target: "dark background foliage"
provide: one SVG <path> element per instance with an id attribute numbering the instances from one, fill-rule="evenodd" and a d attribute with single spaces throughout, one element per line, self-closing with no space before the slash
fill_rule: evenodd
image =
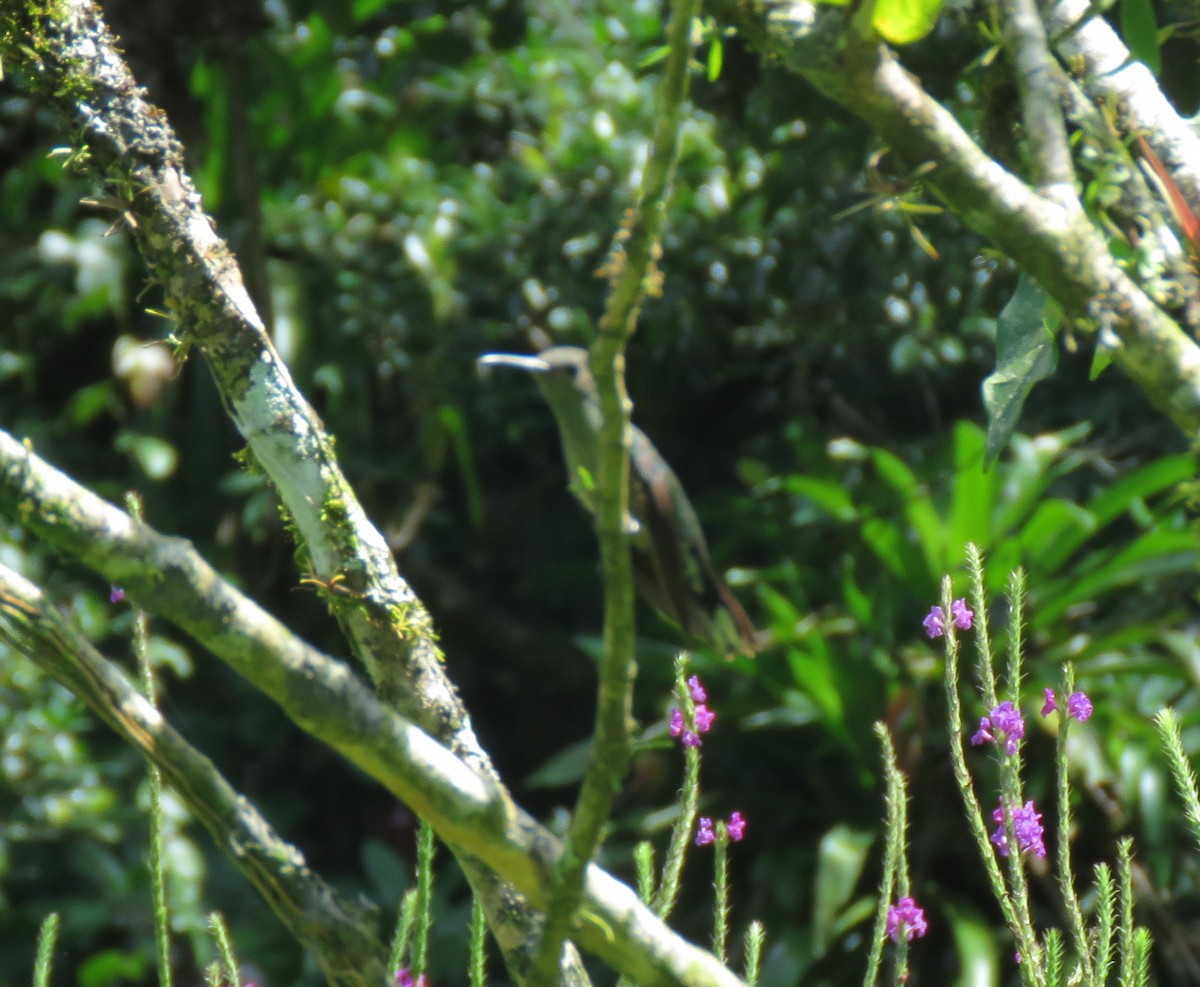
<path id="1" fill-rule="evenodd" d="M 996 318 L 1016 286 L 1016 272 L 947 216 L 905 213 L 922 191 L 884 154 L 855 120 L 725 36 L 717 79 L 697 71 L 663 259 L 664 293 L 646 306 L 628 361 L 635 416 L 690 488 L 720 566 L 774 644 L 754 663 L 696 659 L 720 718 L 705 750 L 705 809 L 747 814 L 750 837 L 734 851 L 735 929 L 757 916 L 769 927 L 768 984 L 856 983 L 863 967 L 882 809 L 872 722 L 890 724 L 912 784 L 913 877 L 933 927 L 916 960 L 927 982 L 949 982 L 974 961 L 1007 967 L 1009 952 L 960 821 L 945 754 L 940 655 L 919 633 L 944 571 L 960 577 L 963 545 L 973 539 L 988 553 L 999 624 L 1008 570 L 1030 570 L 1030 688 L 1051 683 L 1068 656 L 1099 709 L 1077 747 L 1079 873 L 1110 854 L 1116 835 L 1134 834 L 1164 981 L 1191 983 L 1196 865 L 1171 802 L 1148 716 L 1168 701 L 1194 726 L 1196 544 L 1185 482 L 1195 470 L 1181 438 L 1113 369 L 1089 383 L 1090 341 L 1066 334 L 1056 376 L 1033 394 L 1018 435 L 998 464 L 984 472 L 979 384 L 992 367 Z M 604 299 L 598 269 L 631 196 L 652 119 L 661 9 L 646 0 L 411 3 L 136 4 L 105 5 L 137 75 L 186 141 L 192 172 L 300 384 L 337 437 L 342 464 L 438 623 L 450 668 L 486 745 L 522 803 L 553 823 L 570 802 L 591 717 L 592 663 L 600 612 L 594 537 L 567 493 L 553 422 L 527 378 L 476 373 L 481 352 L 531 349 L 536 336 L 585 344 Z M 0 102 L 0 416 L 51 461 L 114 500 L 136 488 L 155 526 L 190 538 L 225 572 L 310 641 L 346 655 L 316 594 L 303 588 L 270 489 L 231 458 L 240 446 L 199 358 L 176 367 L 153 342 L 169 331 L 117 215 L 80 200 L 96 194 L 49 152 L 65 138 L 11 78 Z M 27 977 L 32 929 L 51 908 L 64 913 L 61 967 L 89 987 L 151 979 L 142 770 L 68 695 L 13 658 L 0 667 L 4 737 L 0 871 L 0 984 Z M 414 819 L 160 621 L 153 644 L 166 684 L 166 712 L 327 876 L 392 908 L 411 868 Z M 257 984 L 313 983 L 315 972 L 179 808 L 169 842 L 183 970 L 209 907 L 224 910 Z M 979 131 L 1003 129 L 1005 90 L 978 67 L 974 13 L 960 10 L 905 58 L 927 85 Z M 96 580 L 8 530 L 0 553 L 40 579 L 110 655 L 128 653 L 129 617 Z M 653 747 L 636 757 L 603 860 L 626 878 L 634 840 L 663 837 L 680 768 L 677 752 Z M 668 700 L 674 633 L 646 612 L 636 713 L 647 728 L 661 722 Z M 441 870 L 434 982 L 456 984 L 467 891 L 449 864 Z M 692 938 L 705 936 L 710 881 L 697 862 L 677 925 Z M 1168 44 L 1166 73 L 1182 106 L 1196 102 L 1193 50 Z M 1032 792 L 1049 792 L 1052 740 L 1039 724 L 1029 741 Z M 931 257 L 909 231 L 912 219 L 938 254 Z M 1053 890 L 1037 886 L 1052 921 Z"/>

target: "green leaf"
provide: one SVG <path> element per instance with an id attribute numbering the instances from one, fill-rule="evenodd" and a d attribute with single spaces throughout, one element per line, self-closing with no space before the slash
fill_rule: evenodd
<path id="1" fill-rule="evenodd" d="M 527 777 L 525 783 L 528 788 L 552 788 L 576 783 L 582 778 L 592 746 L 591 736 L 583 740 L 570 745 L 551 757 Z"/>
<path id="2" fill-rule="evenodd" d="M 714 37 L 709 48 L 707 63 L 707 75 L 708 81 L 713 82 L 717 80 L 720 76 L 723 63 L 723 41 L 718 37 Z"/>
<path id="3" fill-rule="evenodd" d="M 820 841 L 813 895 L 813 948 L 816 955 L 823 955 L 831 944 L 837 917 L 850 901 L 861 876 L 868 852 L 874 841 L 874 835 L 870 832 L 852 829 L 845 825 L 839 825 L 828 831 Z"/>
<path id="4" fill-rule="evenodd" d="M 480 530 L 484 527 L 484 498 L 464 418 L 459 409 L 453 405 L 445 404 L 438 409 L 438 419 L 449 437 L 452 450 L 462 478 L 466 497 L 468 515 L 475 529 Z"/>
<path id="5" fill-rule="evenodd" d="M 969 541 L 987 549 L 993 538 L 992 515 L 1002 481 L 999 471 L 984 471 L 985 438 L 983 431 L 974 423 L 963 421 L 956 424 L 954 432 L 955 477 L 946 550 L 950 559 L 960 555 Z"/>
<path id="6" fill-rule="evenodd" d="M 929 33 L 936 23 L 942 7 L 942 0 L 876 0 L 871 21 L 872 26 L 883 38 L 891 43 L 900 45 L 915 42 Z"/>
<path id="7" fill-rule="evenodd" d="M 927 487 L 903 460 L 888 451 L 876 448 L 872 450 L 872 460 L 882 479 L 899 495 L 903 502 L 905 518 L 917 535 L 923 555 L 927 574 L 933 578 L 946 568 L 945 550 L 946 544 L 946 534 L 943 521 L 932 504 Z M 917 574 L 910 568 L 907 578 L 912 578 Z"/>
<path id="8" fill-rule="evenodd" d="M 1054 336 L 1045 325 L 1046 295 L 1029 276 L 1022 275 L 1014 295 L 1001 313 L 997 326 L 997 369 L 983 382 L 983 398 L 988 417 L 988 430 L 984 464 L 990 467 L 1015 431 L 1025 400 L 1035 384 L 1049 376 L 1057 365 L 1057 351 Z"/>
<path id="9" fill-rule="evenodd" d="M 132 456 L 144 473 L 152 480 L 163 480 L 173 474 L 178 464 L 179 457 L 176 448 L 169 443 L 157 437 L 128 432 L 123 432 L 114 440 L 114 446 L 118 451 Z"/>
<path id="10" fill-rule="evenodd" d="M 1133 57 L 1145 64 L 1156 77 L 1161 73 L 1161 62 L 1157 24 L 1151 0 L 1121 0 L 1120 9 L 1120 18 L 1122 35 Z"/>
<path id="11" fill-rule="evenodd" d="M 839 521 L 852 521 L 857 515 L 854 504 L 844 484 L 815 477 L 794 474 L 787 477 L 783 482 L 783 487 L 789 494 L 807 499 Z"/>

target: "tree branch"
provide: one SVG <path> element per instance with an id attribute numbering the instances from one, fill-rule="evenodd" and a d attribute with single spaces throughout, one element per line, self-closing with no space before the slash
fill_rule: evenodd
<path id="1" fill-rule="evenodd" d="M 125 676 L 49 605 L 40 589 L 0 564 L 0 637 L 85 701 L 116 733 L 153 763 L 292 934 L 316 960 L 328 982 L 339 987 L 376 987 L 386 979 L 386 949 L 377 937 L 377 916 L 367 906 L 342 902 L 336 892 L 307 867 L 300 850 L 280 839 L 251 803 L 236 792 L 208 758 L 191 746 Z"/>
<path id="2" fill-rule="evenodd" d="M 604 650 L 598 673 L 598 700 L 591 750 L 554 883 L 541 940 L 530 972 L 529 987 L 550 987 L 556 980 L 561 948 L 577 909 L 587 867 L 594 857 L 628 761 L 633 686 L 636 674 L 633 571 L 630 554 L 630 482 L 631 408 L 624 382 L 624 352 L 646 294 L 657 292 L 657 266 L 669 192 L 677 158 L 679 129 L 688 87 L 692 21 L 699 8 L 699 0 L 674 0 L 667 32 L 669 50 L 664 69 L 650 152 L 637 204 L 623 222 L 609 259 L 611 285 L 589 361 L 602 414 L 595 495 L 597 528 L 604 581 Z"/>
<path id="3" fill-rule="evenodd" d="M 992 241 L 1029 273 L 1068 313 L 1087 327 L 1111 332 L 1118 345 L 1115 358 L 1152 403 L 1164 411 L 1188 436 L 1200 432 L 1200 348 L 1118 265 L 1079 208 L 1068 208 L 1039 195 L 983 153 L 946 109 L 930 97 L 884 46 L 857 36 L 841 8 L 814 5 L 803 0 L 713 0 L 716 12 L 745 33 L 749 40 L 858 116 L 911 164 L 934 163 L 937 168 L 921 180 L 934 187 L 969 228 Z"/>
<path id="4" fill-rule="evenodd" d="M 144 609 L 164 616 L 196 637 L 246 680 L 273 699 L 297 725 L 344 756 L 426 819 L 455 853 L 478 861 L 538 905 L 544 904 L 561 848 L 558 841 L 515 805 L 496 777 L 474 771 L 460 756 L 383 703 L 346 667 L 296 638 L 285 627 L 225 582 L 184 539 L 165 537 L 47 465 L 22 444 L 0 430 L 0 514 L 124 588 Z M 595 866 L 588 868 L 573 939 L 643 985 L 738 987 L 740 980 L 711 956 L 677 936 L 641 903 L 634 892 Z"/>
<path id="5" fill-rule="evenodd" d="M 1167 100 L 1150 70 L 1132 57 L 1128 49 L 1103 17 L 1095 15 L 1087 0 L 1060 0 L 1044 9 L 1052 44 L 1062 55 L 1067 66 L 1095 102 L 1104 105 L 1114 105 L 1123 118 L 1127 134 L 1144 136 L 1195 210 L 1200 213 L 1200 136 Z"/>
<path id="6" fill-rule="evenodd" d="M 1065 206 L 1076 203 L 1074 173 L 1059 97 L 1057 67 L 1049 51 L 1045 31 L 1034 0 L 1000 0 L 1004 44 L 1009 61 L 1013 68 L 1019 93 L 1034 181 L 1041 193 Z"/>
<path id="7" fill-rule="evenodd" d="M 0 4 L 0 43 L 6 66 L 19 69 L 65 123 L 78 152 L 74 159 L 123 204 L 152 279 L 163 286 L 166 305 L 185 344 L 203 353 L 229 415 L 280 495 L 312 575 L 326 585 L 337 579 L 341 591 L 326 595 L 331 610 L 380 694 L 461 756 L 479 774 L 494 778 L 494 769 L 471 729 L 469 718 L 444 670 L 430 615 L 397 569 L 384 538 L 369 521 L 334 457 L 332 444 L 318 416 L 300 394 L 270 340 L 245 288 L 235 259 L 218 236 L 183 165 L 183 150 L 161 110 L 146 102 L 92 0 L 67 0 L 50 5 L 15 3 Z M 468 879 L 481 899 L 510 969 L 519 976 L 534 938 L 535 917 L 516 895 L 460 855 Z M 581 965 L 572 964 L 573 983 L 588 983 Z"/>

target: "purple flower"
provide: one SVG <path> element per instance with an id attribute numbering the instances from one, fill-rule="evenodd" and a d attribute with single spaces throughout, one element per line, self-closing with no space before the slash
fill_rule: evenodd
<path id="1" fill-rule="evenodd" d="M 1093 704 L 1087 695 L 1081 691 L 1077 691 L 1067 698 L 1067 714 L 1082 723 L 1087 721 L 1093 713 Z"/>
<path id="2" fill-rule="evenodd" d="M 711 728 L 716 716 L 715 712 L 711 711 L 705 704 L 696 705 L 695 712 L 695 723 L 696 731 L 700 733 L 708 732 Z"/>
<path id="3" fill-rule="evenodd" d="M 691 730 L 684 730 L 680 738 L 682 746 L 697 748 L 702 746 L 702 740 L 698 734 Z"/>
<path id="4" fill-rule="evenodd" d="M 968 605 L 965 599 L 954 600 L 951 606 L 951 617 L 956 628 L 960 630 L 968 630 L 972 629 L 975 615 Z"/>
<path id="5" fill-rule="evenodd" d="M 707 846 L 711 844 L 715 841 L 716 837 L 712 819 L 708 817 L 699 817 L 697 832 L 694 843 L 698 846 Z"/>
<path id="6" fill-rule="evenodd" d="M 1042 815 L 1036 811 L 1035 803 L 1031 800 L 1012 811 L 1013 829 L 1020 853 L 1032 853 L 1041 858 L 1047 856 L 1043 837 L 1044 829 L 1041 823 Z M 1003 807 L 998 807 L 993 813 L 993 818 L 998 827 L 989 839 L 997 846 L 1001 856 L 1008 856 L 1008 845 Z"/>
<path id="7" fill-rule="evenodd" d="M 687 684 L 692 700 L 696 703 L 704 703 L 707 699 L 707 693 L 697 675 L 693 675 L 687 680 Z"/>
<path id="8" fill-rule="evenodd" d="M 740 842 L 744 837 L 746 825 L 746 821 L 740 811 L 734 811 L 730 817 L 726 828 L 729 839 L 734 842 Z"/>
<path id="9" fill-rule="evenodd" d="M 408 967 L 403 967 L 395 973 L 395 978 L 397 987 L 414 987 L 414 979 Z"/>
<path id="10" fill-rule="evenodd" d="M 970 738 L 970 743 L 975 746 L 980 746 L 994 741 L 996 737 L 990 732 L 991 726 L 991 720 L 986 716 L 981 717 L 978 731 Z"/>
<path id="11" fill-rule="evenodd" d="M 1053 688 L 1044 688 L 1044 693 L 1045 701 L 1040 713 L 1044 717 L 1057 710 L 1057 705 Z"/>
<path id="12" fill-rule="evenodd" d="M 116 604 L 125 600 L 125 592 L 123 588 L 113 585 L 110 590 L 110 603 Z"/>
<path id="13" fill-rule="evenodd" d="M 907 941 L 924 936 L 927 931 L 927 923 L 923 911 L 912 897 L 903 897 L 887 910 L 886 933 L 897 945 L 903 937 Z"/>
<path id="14" fill-rule="evenodd" d="M 680 737 L 684 731 L 684 718 L 680 709 L 676 708 L 672 708 L 670 713 L 669 730 L 670 736 L 675 737 Z"/>
<path id="15" fill-rule="evenodd" d="M 976 746 L 1004 738 L 1006 754 L 1012 755 L 1016 753 L 1018 741 L 1024 737 L 1025 723 L 1020 711 L 1009 701 L 1004 701 L 998 705 L 985 716 L 981 717 L 978 731 L 971 737 L 970 742 Z"/>
<path id="16" fill-rule="evenodd" d="M 931 639 L 943 636 L 945 629 L 945 618 L 943 609 L 939 606 L 934 605 L 930 610 L 922 622 L 927 634 Z"/>

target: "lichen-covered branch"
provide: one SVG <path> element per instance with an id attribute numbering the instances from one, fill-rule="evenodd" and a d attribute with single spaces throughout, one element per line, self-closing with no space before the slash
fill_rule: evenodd
<path id="1" fill-rule="evenodd" d="M 1050 39 L 1072 73 L 1096 103 L 1115 106 L 1123 121 L 1126 135 L 1142 134 L 1167 168 L 1189 202 L 1200 212 L 1200 136 L 1169 102 L 1149 69 L 1134 58 L 1114 30 L 1103 17 L 1097 15 L 1087 0 L 1059 0 L 1044 7 Z"/>
<path id="2" fill-rule="evenodd" d="M 842 8 L 815 5 L 804 0 L 712 0 L 714 11 L 744 33 L 763 52 L 773 56 L 862 119 L 900 156 L 915 164 L 933 163 L 935 169 L 924 177 L 968 227 L 992 241 L 1038 281 L 1081 326 L 1111 333 L 1117 361 L 1153 404 L 1161 408 L 1189 436 L 1200 433 L 1200 348 L 1119 266 L 1080 208 L 1066 207 L 1039 194 L 986 155 L 947 110 L 932 98 L 884 45 L 856 34 Z"/>
<path id="3" fill-rule="evenodd" d="M 370 908 L 341 901 L 336 892 L 308 868 L 299 850 L 280 839 L 250 802 L 238 794 L 209 760 L 182 737 L 114 664 L 110 663 L 46 601 L 39 589 L 8 568 L 0 565 L 0 638 L 79 696 L 128 743 L 150 760 L 299 942 L 303 943 L 317 962 L 328 982 L 336 987 L 378 987 L 386 979 L 386 950 L 377 935 L 378 921 Z"/>
<path id="4" fill-rule="evenodd" d="M 27 447 L 0 430 L 0 514 L 124 588 L 146 610 L 164 615 L 199 639 L 255 687 L 272 698 L 297 725 L 344 756 L 412 808 L 462 860 L 475 861 L 539 906 L 543 904 L 561 848 L 558 842 L 515 805 L 496 778 L 475 771 L 457 754 L 385 704 L 345 666 L 304 643 L 226 582 L 182 539 L 163 536 L 46 464 Z M 735 987 L 741 982 L 710 955 L 682 940 L 642 905 L 633 891 L 593 866 L 588 871 L 572 939 L 643 985 Z"/>
<path id="5" fill-rule="evenodd" d="M 302 559 L 315 583 L 337 588 L 326 595 L 329 606 L 381 696 L 451 748 L 482 776 L 495 773 L 445 672 L 429 613 L 399 572 L 380 532 L 369 522 L 339 466 L 324 426 L 298 390 L 270 341 L 246 291 L 235 259 L 217 234 L 184 167 L 183 150 L 161 110 L 149 103 L 127 68 L 95 4 L 87 0 L 21 3 L 0 3 L 0 52 L 7 70 L 19 72 L 62 118 L 75 149 L 73 165 L 90 173 L 121 206 L 153 280 L 160 284 L 183 347 L 203 353 L 230 417 L 247 442 L 251 456 L 272 481 L 288 513 Z M 534 938 L 535 917 L 516 894 L 460 856 L 469 880 L 482 901 L 510 968 L 521 971 Z M 573 965 L 574 984 L 588 982 L 580 964 Z"/>
<path id="6" fill-rule="evenodd" d="M 999 4 L 1005 49 L 1016 79 L 1035 183 L 1041 193 L 1064 205 L 1076 202 L 1074 174 L 1058 89 L 1057 66 L 1049 51 L 1045 31 L 1034 0 L 1002 0 Z"/>

